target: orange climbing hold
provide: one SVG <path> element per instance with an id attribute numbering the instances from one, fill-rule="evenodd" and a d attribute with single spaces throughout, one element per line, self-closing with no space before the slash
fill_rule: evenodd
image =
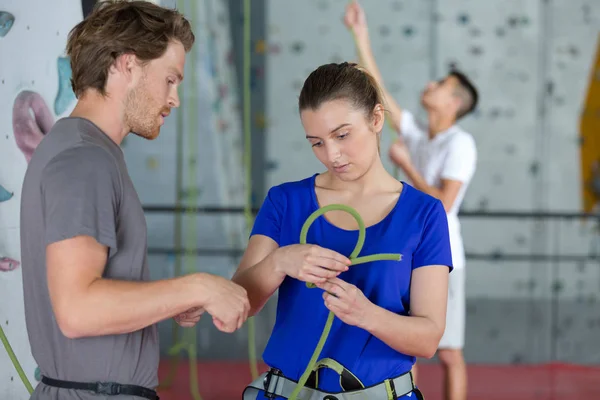
<path id="1" fill-rule="evenodd" d="M 587 94 L 580 122 L 580 159 L 582 183 L 582 199 L 584 212 L 591 212 L 600 201 L 600 34 L 597 43 L 596 57 L 591 69 Z"/>

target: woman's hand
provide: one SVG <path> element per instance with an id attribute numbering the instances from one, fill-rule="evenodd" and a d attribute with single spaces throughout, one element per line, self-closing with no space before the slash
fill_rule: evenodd
<path id="1" fill-rule="evenodd" d="M 342 272 L 346 271 L 351 263 L 348 258 L 336 252 L 316 245 L 304 244 L 296 244 L 279 248 L 273 253 L 276 270 L 289 276 L 302 281 L 316 284 L 325 282 L 328 279 L 336 277 Z"/>
<path id="2" fill-rule="evenodd" d="M 185 312 L 175 316 L 174 319 L 180 326 L 185 327 L 193 327 L 200 319 L 202 315 L 205 311 L 202 307 L 195 307 L 190 309 Z"/>
<path id="3" fill-rule="evenodd" d="M 325 306 L 337 316 L 341 320 L 345 323 L 351 325 L 364 329 L 367 327 L 369 318 L 372 314 L 373 309 L 377 306 L 367 299 L 363 292 L 355 286 L 338 278 L 332 278 L 323 283 L 318 283 L 317 286 L 325 291 L 323 295 L 325 302 Z"/>

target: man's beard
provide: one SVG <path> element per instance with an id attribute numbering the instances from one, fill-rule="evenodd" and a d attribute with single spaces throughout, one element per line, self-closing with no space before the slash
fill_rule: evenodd
<path id="1" fill-rule="evenodd" d="M 157 121 L 160 115 L 160 111 L 156 108 L 156 112 L 151 111 L 156 107 L 150 106 L 151 102 L 143 83 L 129 93 L 126 99 L 125 110 L 126 110 L 125 119 L 126 126 L 129 126 L 131 132 L 138 136 L 152 141 L 158 137 L 160 130 L 160 126 Z"/>

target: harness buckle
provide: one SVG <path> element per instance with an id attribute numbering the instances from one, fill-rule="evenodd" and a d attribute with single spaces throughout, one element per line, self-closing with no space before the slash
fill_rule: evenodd
<path id="1" fill-rule="evenodd" d="M 114 382 L 97 382 L 96 385 L 96 394 L 110 395 L 112 396 L 120 394 L 120 384 L 118 384 Z"/>
<path id="2" fill-rule="evenodd" d="M 276 368 L 271 368 L 265 377 L 263 381 L 264 391 L 265 391 L 264 396 L 269 399 L 274 399 L 278 396 L 274 392 L 277 387 L 277 382 L 279 377 L 283 376 L 282 371 Z M 275 379 L 272 386 L 272 382 L 273 376 Z"/>

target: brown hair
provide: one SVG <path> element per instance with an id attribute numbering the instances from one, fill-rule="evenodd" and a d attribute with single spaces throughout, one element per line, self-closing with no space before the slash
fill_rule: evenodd
<path id="1" fill-rule="evenodd" d="M 340 64 L 334 63 L 322 65 L 312 72 L 305 81 L 299 97 L 299 111 L 307 109 L 317 110 L 326 101 L 344 99 L 350 101 L 353 107 L 364 110 L 366 118 L 370 119 L 377 103 L 383 105 L 383 98 L 379 87 L 375 79 L 365 70 L 354 63 L 345 62 Z"/>
<path id="2" fill-rule="evenodd" d="M 334 100 L 348 100 L 355 109 L 363 111 L 367 120 L 371 121 L 377 103 L 383 106 L 383 97 L 379 86 L 373 76 L 366 70 L 354 63 L 344 62 L 340 64 L 334 63 L 322 65 L 312 72 L 305 81 L 299 97 L 299 111 L 301 112 L 306 109 L 317 110 L 323 103 Z M 378 151 L 380 151 L 380 132 L 377 132 Z"/>
<path id="3" fill-rule="evenodd" d="M 131 52 L 144 63 L 163 56 L 170 41 L 180 41 L 188 53 L 196 40 L 189 22 L 179 11 L 164 8 L 144 0 L 131 1 L 108 0 L 98 2 L 92 13 L 70 31 L 67 44 L 67 54 L 70 58 L 72 73 L 71 85 L 77 98 L 88 88 L 93 88 L 106 95 L 105 88 L 109 69 L 119 55 Z"/>

